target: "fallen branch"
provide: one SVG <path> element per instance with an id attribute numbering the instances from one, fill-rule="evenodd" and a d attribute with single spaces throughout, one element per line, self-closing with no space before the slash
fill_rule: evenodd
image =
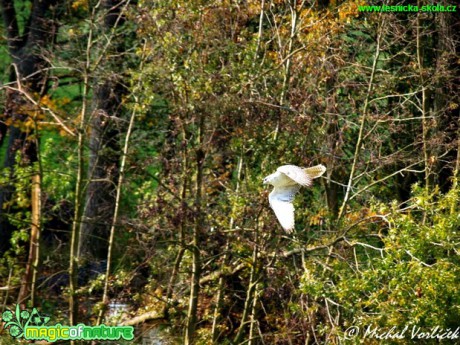
<path id="1" fill-rule="evenodd" d="M 131 326 L 139 324 L 147 321 L 154 320 L 158 320 L 165 319 L 165 315 L 163 313 L 155 311 L 151 311 L 140 315 L 133 318 L 129 320 L 125 321 L 120 324 L 122 326 Z"/>
<path id="2" fill-rule="evenodd" d="M 0 287 L 0 291 L 9 291 L 20 288 L 21 285 L 16 285 L 18 286 L 8 286 Z"/>
<path id="3" fill-rule="evenodd" d="M 217 279 L 224 276 L 231 276 L 243 270 L 244 268 L 248 267 L 248 263 L 240 263 L 232 269 L 223 269 L 219 270 L 201 278 L 200 281 L 200 285 L 208 283 Z"/>

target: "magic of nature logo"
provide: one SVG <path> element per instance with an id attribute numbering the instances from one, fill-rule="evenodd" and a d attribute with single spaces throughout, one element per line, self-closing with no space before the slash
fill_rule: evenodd
<path id="1" fill-rule="evenodd" d="M 21 310 L 20 306 L 16 305 L 15 311 L 7 310 L 2 313 L 1 319 L 4 324 L 4 329 L 8 329 L 10 336 L 19 339 L 23 338 L 26 340 L 44 340 L 51 342 L 62 340 L 118 340 L 122 339 L 131 341 L 134 337 L 134 328 L 131 326 L 108 326 L 103 324 L 96 326 L 88 326 L 83 324 L 79 324 L 75 326 L 71 326 L 63 325 L 59 323 L 55 325 L 46 325 L 50 320 L 49 316 L 39 313 L 36 307 L 31 310 L 33 311 Z"/>

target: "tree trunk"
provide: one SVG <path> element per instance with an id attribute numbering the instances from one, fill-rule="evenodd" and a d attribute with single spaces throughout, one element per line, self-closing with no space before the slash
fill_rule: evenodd
<path id="1" fill-rule="evenodd" d="M 42 50 L 52 41 L 55 34 L 54 22 L 49 18 L 49 9 L 54 5 L 56 1 L 33 1 L 30 16 L 26 19 L 24 30 L 20 33 L 14 0 L 0 0 L 7 37 L 9 53 L 13 64 L 10 80 L 17 82 L 12 88 L 8 90 L 0 128 L 0 145 L 7 144 L 4 167 L 9 169 L 9 176 L 13 178 L 15 170 L 20 166 L 27 167 L 34 165 L 38 160 L 37 146 L 39 135 L 35 129 L 24 129 L 23 122 L 31 120 L 35 122 L 34 117 L 38 111 L 24 93 L 41 96 L 46 93 L 46 73 L 42 72 L 47 63 L 42 55 Z M 18 297 L 19 303 L 23 303 L 31 294 L 33 300 L 38 266 L 41 214 L 40 173 L 34 171 L 31 186 L 31 212 L 32 216 L 29 254 L 20 292 Z M 15 190 L 11 183 L 0 187 L 0 236 L 2 240 L 0 244 L 0 257 L 9 249 L 12 232 L 16 230 L 9 220 L 9 209 L 5 206 L 12 200 Z M 4 140 L 8 132 L 9 137 L 8 141 Z M 20 153 L 20 160 L 16 158 Z M 9 127 L 6 123 L 10 123 Z"/>
<path id="2" fill-rule="evenodd" d="M 226 277 L 223 275 L 219 277 L 217 291 L 216 304 L 214 312 L 212 327 L 212 338 L 213 344 L 218 344 L 219 338 L 219 330 L 218 326 L 222 318 L 221 313 L 223 305 L 223 301 L 225 297 L 225 289 Z M 243 154 L 239 155 L 236 173 L 236 183 L 235 194 L 239 193 L 241 177 L 242 176 L 243 158 Z M 224 270 L 228 266 L 230 257 L 230 240 L 227 236 L 223 256 L 221 269 Z M 229 230 L 233 230 L 235 221 L 234 217 L 230 217 Z"/>
<path id="3" fill-rule="evenodd" d="M 292 56 L 294 49 L 294 39 L 296 38 L 298 29 L 298 21 L 299 11 L 297 8 L 297 1 L 288 1 L 291 15 L 291 26 L 290 37 L 287 50 L 285 53 L 285 58 L 286 60 L 283 67 L 283 80 L 281 88 L 281 93 L 280 97 L 279 102 L 280 107 L 276 127 L 274 133 L 274 140 L 276 143 L 281 127 L 282 118 L 284 110 L 283 109 L 285 105 L 289 90 L 291 75 L 291 68 L 293 56 Z M 303 6 L 303 2 L 300 7 L 301 9 Z"/>
<path id="4" fill-rule="evenodd" d="M 422 147 L 424 159 L 425 179 L 425 189 L 427 193 L 430 191 L 431 167 L 429 156 L 428 139 L 428 130 L 429 124 L 427 119 L 428 111 L 428 106 L 427 91 L 425 83 L 425 75 L 423 59 L 424 59 L 422 48 L 422 21 L 420 13 L 417 13 L 416 32 L 416 53 L 418 68 L 420 79 L 420 85 L 422 86 L 421 93 L 421 106 L 422 128 Z M 420 8 L 421 6 L 420 0 L 416 3 Z"/>
<path id="5" fill-rule="evenodd" d="M 203 169 L 205 154 L 203 150 L 204 115 L 202 113 L 199 118 L 199 129 L 198 140 L 196 152 L 196 169 L 195 200 L 195 211 L 196 215 L 195 222 L 193 229 L 191 249 L 192 253 L 192 264 L 191 285 L 189 301 L 189 306 L 184 341 L 185 345 L 189 345 L 193 344 L 195 330 L 197 322 L 198 299 L 200 288 L 201 264 L 200 244 L 201 244 L 200 238 L 204 219 L 202 209 Z"/>
<path id="6" fill-rule="evenodd" d="M 119 176 L 119 168 L 121 153 L 119 138 L 119 120 L 123 112 L 122 99 L 127 91 L 121 76 L 122 56 L 115 53 L 123 50 L 123 39 L 119 40 L 115 35 L 114 29 L 123 24 L 123 9 L 129 4 L 118 0 L 106 0 L 101 3 L 104 16 L 102 32 L 108 37 L 108 45 L 100 47 L 97 61 L 98 65 L 94 67 L 100 74 L 104 75 L 103 69 L 107 68 L 112 71 L 110 76 L 105 76 L 102 83 L 99 79 L 95 79 L 92 117 L 90 126 L 88 174 L 89 181 L 86 193 L 86 201 L 83 218 L 82 231 L 79 249 L 79 254 L 87 259 L 104 260 L 107 256 L 108 238 L 114 214 L 116 187 Z"/>
<path id="7" fill-rule="evenodd" d="M 41 175 L 39 171 L 32 176 L 31 208 L 31 232 L 30 239 L 29 254 L 24 275 L 22 280 L 21 287 L 18 299 L 18 304 L 23 304 L 30 295 L 31 304 L 34 305 L 35 299 L 35 286 L 37 275 L 39 259 L 40 240 L 41 220 Z"/>
<path id="8" fill-rule="evenodd" d="M 126 93 L 126 89 L 122 83 L 120 75 L 113 73 L 118 68 L 112 68 L 111 77 L 105 77 L 103 82 L 97 83 L 103 73 L 102 68 L 109 67 L 109 62 L 121 66 L 120 59 L 113 61 L 108 59 L 113 56 L 110 52 L 118 51 L 119 46 L 115 40 L 115 29 L 122 21 L 122 10 L 128 5 L 129 1 L 123 5 L 118 1 L 106 0 L 102 2 L 103 23 L 104 45 L 100 45 L 96 55 L 92 54 L 93 38 L 93 29 L 88 37 L 86 56 L 87 56 L 84 80 L 84 90 L 83 100 L 87 99 L 90 84 L 94 84 L 94 92 L 91 119 L 87 119 L 87 105 L 84 101 L 79 130 L 78 153 L 79 159 L 75 209 L 75 217 L 72 229 L 70 266 L 69 271 L 70 279 L 69 296 L 70 322 L 72 326 L 77 322 L 78 314 L 78 300 L 76 293 L 78 286 L 78 273 L 82 259 L 95 260 L 103 260 L 107 258 L 109 232 L 114 219 L 119 161 L 121 156 L 118 140 L 118 120 L 122 107 L 122 97 Z M 88 133 L 88 125 L 89 121 L 89 158 L 87 170 L 84 148 Z M 91 17 L 96 20 L 97 10 L 95 7 Z M 89 81 L 92 76 L 96 76 L 94 82 Z"/>
<path id="9" fill-rule="evenodd" d="M 107 242 L 110 226 L 113 218 L 117 180 L 119 167 L 120 149 L 118 141 L 118 130 L 115 123 L 120 111 L 121 97 L 124 92 L 118 80 L 109 80 L 98 86 L 94 93 L 95 103 L 91 121 L 91 128 L 89 142 L 89 149 L 88 176 L 90 180 L 86 192 L 86 198 L 79 251 L 79 255 L 89 259 L 101 260 L 107 258 Z"/>
<path id="10" fill-rule="evenodd" d="M 259 230 L 260 229 L 256 228 L 254 243 L 254 246 L 251 264 L 251 270 L 249 282 L 248 287 L 246 293 L 246 297 L 243 312 L 241 319 L 240 326 L 234 341 L 235 344 L 241 344 L 243 337 L 248 321 L 248 319 L 251 314 L 253 303 L 255 303 L 255 296 L 260 278 L 260 275 L 258 267 L 259 265 L 259 252 L 258 248 L 259 244 Z"/>

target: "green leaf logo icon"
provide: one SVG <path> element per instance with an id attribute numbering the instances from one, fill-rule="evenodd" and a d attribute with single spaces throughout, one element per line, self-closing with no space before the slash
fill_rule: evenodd
<path id="1" fill-rule="evenodd" d="M 11 311 L 7 310 L 3 312 L 2 317 L 2 321 L 8 323 L 6 322 L 10 322 L 13 318 L 13 313 Z"/>

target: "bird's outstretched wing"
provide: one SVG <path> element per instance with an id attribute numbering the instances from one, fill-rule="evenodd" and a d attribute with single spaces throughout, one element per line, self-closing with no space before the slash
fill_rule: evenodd
<path id="1" fill-rule="evenodd" d="M 312 180 L 316 178 L 321 176 L 327 169 L 322 165 L 318 165 L 313 167 L 307 168 L 303 168 L 293 165 L 285 165 L 278 168 L 277 171 L 281 172 L 287 176 L 295 182 L 303 186 L 307 186 L 307 187 L 312 185 Z"/>
<path id="2" fill-rule="evenodd" d="M 313 179 L 317 178 L 321 176 L 326 172 L 326 168 L 324 165 L 320 164 L 312 167 L 306 168 L 303 169 L 306 174 L 312 179 Z"/>
<path id="3" fill-rule="evenodd" d="M 294 228 L 294 207 L 292 203 L 294 199 L 295 195 L 300 189 L 300 185 L 296 184 L 291 186 L 277 187 L 270 193 L 269 198 L 270 205 L 274 212 L 281 225 L 287 232 L 291 232 Z"/>
<path id="4" fill-rule="evenodd" d="M 304 172 L 304 169 L 301 168 L 293 165 L 285 165 L 280 167 L 276 170 L 284 174 L 294 181 L 294 182 L 299 184 L 303 186 L 311 186 L 312 184 L 312 179 L 309 175 Z"/>

